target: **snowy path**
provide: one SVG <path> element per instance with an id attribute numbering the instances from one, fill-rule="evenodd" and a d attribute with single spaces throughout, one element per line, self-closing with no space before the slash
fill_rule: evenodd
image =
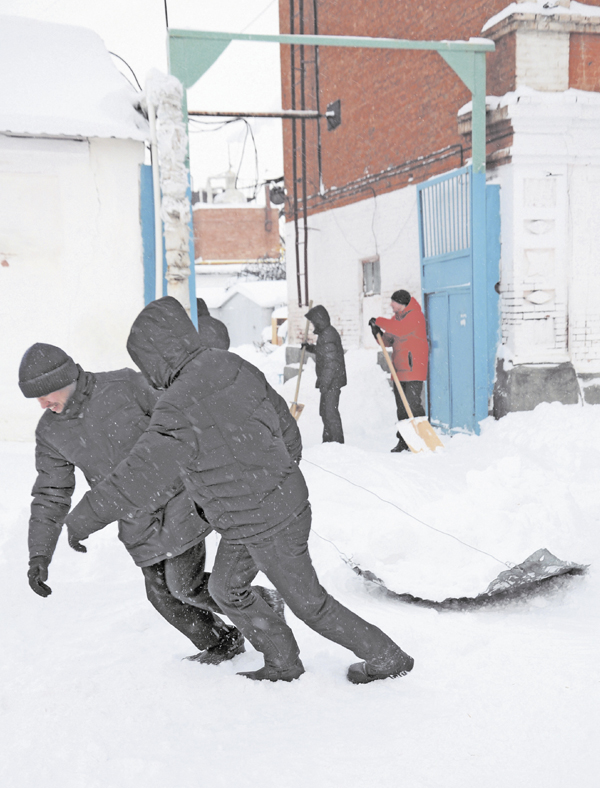
<path id="1" fill-rule="evenodd" d="M 354 688 L 344 677 L 353 655 L 316 635 L 287 613 L 299 641 L 307 673 L 293 684 L 255 684 L 233 674 L 262 663 L 252 650 L 217 668 L 180 661 L 194 649 L 158 616 L 145 599 L 141 574 L 118 542 L 114 525 L 90 538 L 88 555 L 74 554 L 62 538 L 50 571 L 51 598 L 37 598 L 27 586 L 26 524 L 33 469 L 31 444 L 0 444 L 2 655 L 0 667 L 0 785 L 4 788 L 221 788 L 365 788 L 499 788 L 504 785 L 597 788 L 600 763 L 596 737 L 599 726 L 600 536 L 600 407 L 551 406 L 486 424 L 481 438 L 461 436 L 450 441 L 444 454 L 427 457 L 389 455 L 391 399 L 384 380 L 348 386 L 341 398 L 348 443 L 342 447 L 321 446 L 309 373 L 301 399 L 307 405 L 301 419 L 308 461 L 333 469 L 367 487 L 382 479 L 382 492 L 422 518 L 473 539 L 485 525 L 484 542 L 509 560 L 523 560 L 512 550 L 549 546 L 562 558 L 592 564 L 587 576 L 572 578 L 556 593 L 486 610 L 442 613 L 398 603 L 352 573 L 326 538 L 338 534 L 341 547 L 388 565 L 395 581 L 405 571 L 407 584 L 451 582 L 451 552 L 443 541 L 406 530 L 401 514 L 359 490 L 305 463 L 315 517 L 311 549 L 322 582 L 340 600 L 387 631 L 417 660 L 413 673 L 403 679 Z M 464 571 L 481 591 L 480 564 Z M 374 530 L 383 518 L 386 524 L 378 544 Z M 349 361 L 362 377 L 362 357 Z M 385 554 L 394 527 L 397 545 Z"/>

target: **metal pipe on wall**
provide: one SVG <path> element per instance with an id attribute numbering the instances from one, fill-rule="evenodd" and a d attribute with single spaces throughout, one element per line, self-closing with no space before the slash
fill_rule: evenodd
<path id="1" fill-rule="evenodd" d="M 298 307 L 302 306 L 301 272 L 300 267 L 298 211 L 297 170 L 296 154 L 297 136 L 296 118 L 292 117 L 292 206 L 295 242 L 295 254 Z M 295 46 L 293 43 L 290 47 L 291 94 L 291 106 L 292 112 L 296 110 L 295 60 Z M 294 0 L 290 0 L 290 31 L 293 35 L 295 31 L 295 7 Z"/>

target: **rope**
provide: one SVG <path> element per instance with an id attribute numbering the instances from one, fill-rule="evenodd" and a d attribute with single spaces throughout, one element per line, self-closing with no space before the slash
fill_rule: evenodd
<path id="1" fill-rule="evenodd" d="M 320 469 L 358 488 L 371 494 L 383 502 L 397 509 L 405 515 L 411 518 L 420 524 L 436 532 L 451 538 L 465 546 L 489 557 L 495 561 L 509 568 L 515 568 L 514 564 L 503 561 L 490 553 L 474 546 L 462 540 L 450 533 L 437 528 L 425 522 L 403 509 L 395 503 L 383 498 L 373 491 L 354 482 L 334 472 L 304 458 L 303 457 L 302 461 Z M 325 541 L 330 541 L 321 536 L 317 533 L 318 536 Z M 344 555 L 337 547 L 336 548 L 341 555 Z"/>

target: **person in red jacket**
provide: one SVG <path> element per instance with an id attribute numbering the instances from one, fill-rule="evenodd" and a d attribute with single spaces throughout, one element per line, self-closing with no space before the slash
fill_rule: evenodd
<path id="1" fill-rule="evenodd" d="M 395 316 L 389 319 L 384 317 L 372 318 L 369 322 L 376 340 L 378 334 L 382 334 L 383 344 L 392 348 L 392 362 L 414 416 L 426 416 L 421 400 L 423 383 L 427 378 L 429 349 L 427 340 L 425 319 L 419 303 L 405 290 L 396 290 L 391 297 L 391 306 Z M 407 419 L 408 415 L 395 385 L 393 389 L 396 401 L 398 421 Z M 398 444 L 390 451 L 401 452 L 410 448 L 398 432 Z"/>

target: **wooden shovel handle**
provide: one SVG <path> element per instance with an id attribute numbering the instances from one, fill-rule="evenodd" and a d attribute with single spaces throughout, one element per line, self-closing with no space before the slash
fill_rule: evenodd
<path id="1" fill-rule="evenodd" d="M 394 368 L 388 352 L 379 333 L 377 335 L 377 340 L 383 351 L 386 361 L 403 403 L 410 420 L 414 420 L 413 414 L 403 390 L 402 386 L 399 380 L 396 372 Z"/>
<path id="2" fill-rule="evenodd" d="M 299 367 L 297 384 L 295 394 L 294 400 L 291 406 L 297 405 L 301 379 L 302 371 L 304 363 L 306 350 L 302 347 Z M 309 321 L 307 318 L 306 322 L 304 334 L 304 343 L 308 342 L 307 341 L 309 329 Z M 312 299 L 309 303 L 309 312 L 312 307 Z"/>

